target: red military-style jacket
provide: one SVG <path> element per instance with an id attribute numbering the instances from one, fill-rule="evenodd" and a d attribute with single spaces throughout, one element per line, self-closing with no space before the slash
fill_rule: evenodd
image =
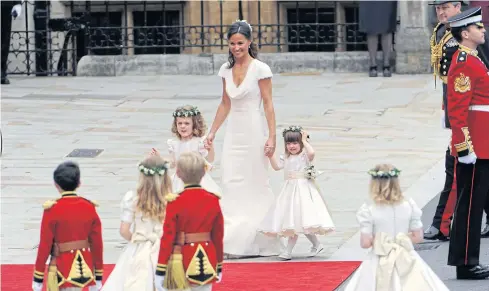
<path id="1" fill-rule="evenodd" d="M 50 266 L 57 266 L 58 284 L 59 288 L 74 287 L 81 288 L 95 284 L 95 280 L 102 280 L 103 270 L 103 246 L 101 222 L 96 210 L 96 204 L 77 195 L 74 191 L 62 192 L 62 197 L 56 200 L 51 200 L 44 203 L 44 211 L 41 224 L 40 240 L 34 273 L 34 281 L 43 283 L 47 258 L 51 255 Z"/>
<path id="2" fill-rule="evenodd" d="M 160 247 L 156 275 L 162 276 L 166 275 L 168 264 L 171 254 L 181 252 L 185 276 L 189 283 L 199 285 L 209 284 L 215 281 L 218 274 L 222 271 L 223 251 L 224 223 L 218 196 L 205 190 L 198 185 L 189 185 L 179 194 L 172 198 L 168 199 L 170 201 L 167 206 L 162 237 Z"/>
<path id="3" fill-rule="evenodd" d="M 462 157 L 474 152 L 479 159 L 489 159 L 489 70 L 477 55 L 477 51 L 468 48 L 464 46 L 460 45 L 458 52 L 454 54 L 448 77 L 448 111 L 452 132 L 452 155 Z"/>

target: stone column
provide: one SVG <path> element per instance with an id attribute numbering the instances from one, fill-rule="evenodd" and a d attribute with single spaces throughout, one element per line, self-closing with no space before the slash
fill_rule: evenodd
<path id="1" fill-rule="evenodd" d="M 431 34 L 428 16 L 429 9 L 434 7 L 428 5 L 427 1 L 405 0 L 398 2 L 400 14 L 400 21 L 401 23 L 399 31 L 396 35 L 396 72 L 399 74 L 412 74 L 431 73 L 430 60 L 430 47 L 429 42 Z"/>

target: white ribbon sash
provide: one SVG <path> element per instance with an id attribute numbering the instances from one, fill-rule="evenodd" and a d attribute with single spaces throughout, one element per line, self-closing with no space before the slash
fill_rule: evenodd
<path id="1" fill-rule="evenodd" d="M 430 285 L 426 280 L 421 267 L 413 251 L 414 249 L 411 239 L 406 234 L 402 233 L 393 238 L 385 233 L 376 233 L 373 248 L 374 253 L 379 256 L 379 260 L 376 275 L 376 291 L 390 291 L 392 276 L 395 269 L 400 277 L 401 290 L 406 291 L 410 291 L 431 290 Z"/>

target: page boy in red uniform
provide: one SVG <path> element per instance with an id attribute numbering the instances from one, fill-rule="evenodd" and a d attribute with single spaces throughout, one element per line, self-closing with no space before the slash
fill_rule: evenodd
<path id="1" fill-rule="evenodd" d="M 41 224 L 40 239 L 32 286 L 33 291 L 42 291 L 46 261 L 50 257 L 47 285 L 47 291 L 53 291 L 61 290 L 70 291 L 80 290 L 89 285 L 89 291 L 100 290 L 102 286 L 103 264 L 103 245 L 101 227 L 101 222 L 96 210 L 96 203 L 77 195 L 76 190 L 80 184 L 80 170 L 77 164 L 70 161 L 58 165 L 53 174 L 55 185 L 62 197 L 57 199 L 48 201 L 43 204 L 44 210 Z"/>
<path id="2" fill-rule="evenodd" d="M 184 190 L 177 195 L 170 195 L 165 218 L 155 279 L 156 290 L 161 291 L 166 289 L 171 290 L 189 290 L 211 291 L 213 282 L 220 282 L 222 274 L 224 223 L 218 196 L 203 189 L 199 184 L 205 173 L 205 161 L 201 156 L 192 152 L 182 154 L 177 162 L 176 174 L 185 184 Z"/>

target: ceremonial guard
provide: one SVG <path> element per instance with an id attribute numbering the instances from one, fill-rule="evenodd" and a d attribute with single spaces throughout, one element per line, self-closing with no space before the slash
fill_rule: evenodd
<path id="1" fill-rule="evenodd" d="M 435 85 L 437 76 L 442 82 L 442 88 L 443 92 L 442 105 L 441 124 L 444 129 L 450 128 L 447 112 L 445 109 L 447 106 L 447 77 L 453 54 L 458 50 L 458 43 L 454 38 L 449 27 L 446 25 L 449 18 L 461 13 L 462 2 L 437 0 L 429 4 L 435 6 L 436 14 L 439 22 L 434 29 L 430 42 L 431 48 L 431 64 L 434 70 L 435 78 Z M 449 236 L 451 219 L 456 201 L 456 189 L 455 174 L 454 170 L 456 161 L 454 157 L 450 154 L 450 150 L 448 146 L 445 155 L 445 169 L 446 175 L 444 188 L 441 192 L 438 204 L 433 219 L 432 223 L 429 228 L 424 231 L 424 238 L 430 240 L 447 240 Z"/>
<path id="2" fill-rule="evenodd" d="M 212 290 L 212 282 L 220 282 L 222 274 L 224 224 L 218 196 L 205 190 L 200 186 L 200 182 L 205 173 L 205 160 L 197 153 L 189 152 L 181 154 L 177 162 L 176 173 L 185 184 L 184 190 L 177 195 L 168 196 L 169 201 L 166 212 L 155 279 L 155 287 L 157 291 L 168 290 L 192 290 L 207 291 Z"/>
<path id="3" fill-rule="evenodd" d="M 489 277 L 489 267 L 479 264 L 481 229 L 483 210 L 489 191 L 489 70 L 478 56 L 477 46 L 484 43 L 484 35 L 485 31 L 482 21 L 481 8 L 477 7 L 466 11 L 448 20 L 453 35 L 459 44 L 459 49 L 454 55 L 448 75 L 448 113 L 452 132 L 451 151 L 458 161 L 456 165 L 457 192 L 458 198 L 450 238 L 448 265 L 457 266 L 457 279 L 483 279 Z"/>
<path id="4" fill-rule="evenodd" d="M 75 191 L 80 183 L 80 171 L 77 164 L 68 161 L 59 165 L 54 172 L 54 180 L 56 187 L 61 194 L 61 198 L 43 203 L 44 211 L 41 223 L 40 241 L 36 260 L 32 287 L 33 291 L 42 291 L 46 262 L 51 255 L 47 283 L 47 291 L 53 291 L 61 290 L 66 291 L 80 290 L 89 285 L 89 291 L 95 291 L 100 289 L 102 285 L 103 265 L 103 247 L 101 223 L 95 207 L 95 203 L 79 196 Z"/>

